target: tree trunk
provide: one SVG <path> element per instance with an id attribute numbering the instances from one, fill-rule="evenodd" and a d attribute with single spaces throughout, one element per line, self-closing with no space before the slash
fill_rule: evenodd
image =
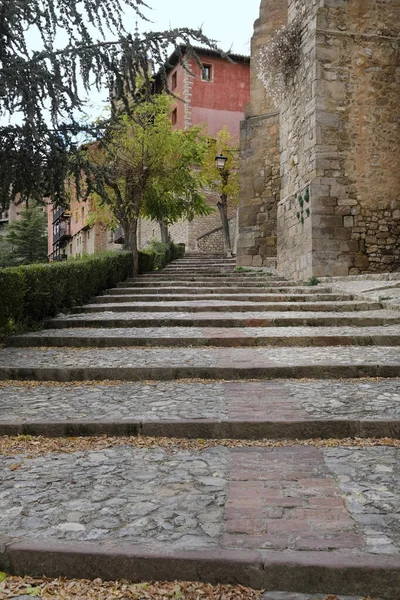
<path id="1" fill-rule="evenodd" d="M 159 221 L 160 230 L 161 236 L 161 242 L 166 244 L 169 243 L 170 239 L 168 230 L 168 226 L 166 225 L 161 221 Z"/>
<path id="2" fill-rule="evenodd" d="M 139 275 L 139 260 L 137 240 L 137 230 L 138 222 L 136 218 L 135 220 L 129 223 L 124 221 L 122 224 L 124 235 L 124 249 L 132 252 L 133 258 L 133 264 L 134 276 Z"/>
<path id="3" fill-rule="evenodd" d="M 229 225 L 227 213 L 227 197 L 223 194 L 221 197 L 221 201 L 217 203 L 217 205 L 220 215 L 222 225 L 224 241 L 224 253 L 228 258 L 232 258 L 232 251 L 230 237 Z"/>

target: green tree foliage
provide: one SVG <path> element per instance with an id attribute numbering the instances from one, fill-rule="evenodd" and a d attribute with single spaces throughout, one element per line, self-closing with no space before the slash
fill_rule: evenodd
<path id="1" fill-rule="evenodd" d="M 216 139 L 210 140 L 207 153 L 203 162 L 203 173 L 208 186 L 220 196 L 217 206 L 220 214 L 224 237 L 224 250 L 228 257 L 232 255 L 232 250 L 229 230 L 228 213 L 228 199 L 238 202 L 239 190 L 239 150 L 238 145 L 226 127 L 225 127 L 218 132 Z M 220 170 L 216 167 L 216 163 L 215 159 L 217 155 L 221 155 L 227 158 L 224 168 Z"/>
<path id="2" fill-rule="evenodd" d="M 212 210 L 207 205 L 201 192 L 204 181 L 201 168 L 207 149 L 207 140 L 197 126 L 186 131 L 172 130 L 170 118 L 171 100 L 165 95 L 157 95 L 149 102 L 142 102 L 133 108 L 131 115 L 121 115 L 115 123 L 105 131 L 101 143 L 88 145 L 82 152 L 79 163 L 86 173 L 86 197 L 94 193 L 108 205 L 123 229 L 126 249 L 133 251 L 135 271 L 138 273 L 137 224 L 140 217 L 156 220 L 164 227 L 182 218 L 193 219 L 195 215 L 209 214 Z"/>
<path id="3" fill-rule="evenodd" d="M 29 264 L 48 261 L 47 252 L 47 217 L 42 208 L 37 206 L 33 206 L 23 208 L 20 213 L 20 218 L 9 225 L 8 230 L 3 239 L 3 246 L 6 250 L 6 255 L 3 254 L 2 266 L 17 264 Z"/>
<path id="4" fill-rule="evenodd" d="M 115 99 L 128 108 L 128 98 L 134 100 L 138 76 L 145 79 L 142 88 L 149 99 L 151 84 L 148 67 L 151 61 L 161 69 L 162 80 L 166 82 L 165 65 L 171 48 L 175 49 L 182 59 L 183 44 L 188 55 L 197 58 L 192 43 L 215 48 L 215 44 L 207 39 L 201 31 L 184 28 L 159 32 L 153 31 L 133 36 L 124 29 L 125 12 L 130 11 L 130 24 L 136 18 L 143 19 L 147 6 L 143 0 L 0 0 L 0 153 L 0 206 L 3 210 L 14 199 L 42 201 L 45 195 L 58 205 L 66 202 L 64 185 L 69 168 L 69 159 L 84 132 L 96 135 L 96 126 L 80 122 L 84 105 L 83 98 L 93 88 L 107 88 Z M 35 39 L 35 50 L 28 42 Z M 74 174 L 79 179 L 79 171 Z"/>

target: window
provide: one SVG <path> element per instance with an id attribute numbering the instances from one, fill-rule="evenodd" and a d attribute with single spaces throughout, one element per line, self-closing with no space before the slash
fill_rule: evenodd
<path id="1" fill-rule="evenodd" d="M 212 77 L 212 66 L 210 65 L 203 64 L 202 75 L 202 79 L 205 81 L 211 81 Z"/>
<path id="2" fill-rule="evenodd" d="M 175 108 L 172 112 L 171 118 L 172 124 L 172 125 L 176 125 L 177 123 L 177 108 Z"/>
<path id="3" fill-rule="evenodd" d="M 172 76 L 172 83 L 171 88 L 172 86 L 172 90 L 176 89 L 177 85 L 177 72 L 175 71 Z"/>

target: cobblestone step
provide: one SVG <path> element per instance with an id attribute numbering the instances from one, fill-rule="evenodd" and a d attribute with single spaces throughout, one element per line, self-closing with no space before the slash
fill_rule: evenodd
<path id="1" fill-rule="evenodd" d="M 47 328 L 101 327 L 105 328 L 148 327 L 228 327 L 236 328 L 247 327 L 294 327 L 301 326 L 322 327 L 353 326 L 364 327 L 369 326 L 373 327 L 400 324 L 400 315 L 399 311 L 381 310 L 379 311 L 355 311 L 347 313 L 317 312 L 257 312 L 247 313 L 243 312 L 235 313 L 203 312 L 196 315 L 192 313 L 176 312 L 167 313 L 163 312 L 144 313 L 136 312 L 117 312 L 107 311 L 84 313 L 79 313 L 69 316 L 62 316 L 49 320 L 46 324 Z"/>
<path id="2" fill-rule="evenodd" d="M 304 288 L 304 283 L 300 282 L 286 282 L 265 280 L 244 280 L 238 281 L 235 278 L 231 279 L 221 278 L 217 280 L 211 278 L 195 281 L 191 278 L 186 278 L 178 282 L 167 279 L 163 280 L 155 280 L 139 278 L 135 280 L 122 282 L 118 283 L 118 287 L 130 287 L 134 288 L 139 287 L 166 287 L 171 288 L 194 287 L 198 289 L 204 287 L 208 288 L 223 287 L 227 288 L 232 287 L 242 289 L 249 287 L 253 287 L 267 289 L 292 289 L 298 287 Z M 311 293 L 317 287 L 308 287 Z M 323 285 L 323 289 L 331 289 Z"/>
<path id="3" fill-rule="evenodd" d="M 400 381 L 391 379 L 378 381 L 301 381 L 201 382 L 191 383 L 161 382 L 149 384 L 137 383 L 69 385 L 31 385 L 27 388 L 18 383 L 0 387 L 0 435 L 85 436 L 107 435 L 112 436 L 142 435 L 146 436 L 215 439 L 252 439 L 369 438 L 400 438 Z"/>
<path id="4" fill-rule="evenodd" d="M 13 337 L 8 342 L 8 347 L 31 347 L 35 346 L 60 347 L 127 347 L 142 346 L 165 347 L 192 347 L 197 346 L 232 347 L 281 346 L 285 347 L 318 346 L 400 346 L 400 324 L 383 327 L 310 327 L 230 328 L 181 328 L 165 327 L 143 328 L 72 328 L 43 330 Z"/>
<path id="5" fill-rule="evenodd" d="M 171 281 L 187 280 L 196 281 L 196 280 L 209 279 L 213 280 L 218 279 L 233 280 L 239 282 L 243 280 L 260 281 L 271 281 L 284 282 L 284 279 L 262 272 L 245 272 L 239 273 L 227 271 L 227 273 L 210 271 L 197 272 L 197 270 L 190 269 L 187 273 L 166 273 L 163 271 L 149 273 L 145 273 L 140 276 L 140 280 L 149 279 L 154 279 L 154 280 L 166 278 Z"/>
<path id="6" fill-rule="evenodd" d="M 167 352 L 161 348 L 62 349 L 34 348 L 19 349 L 7 348 L 2 350 L 0 361 L 0 380 L 80 381 L 93 380 L 99 381 L 110 380 L 114 381 L 169 380 L 200 378 L 218 380 L 303 378 L 318 379 L 362 377 L 400 377 L 400 354 L 397 347 L 340 347 L 293 348 L 169 348 Z"/>
<path id="7" fill-rule="evenodd" d="M 171 302 L 194 301 L 199 301 L 206 300 L 217 301 L 262 302 L 308 302 L 345 301 L 351 301 L 355 298 L 351 295 L 335 294 L 300 294 L 296 295 L 262 294 L 240 294 L 236 293 L 226 294 L 176 294 L 160 295 L 162 294 L 142 294 L 134 295 L 110 293 L 90 299 L 90 304 L 98 304 L 122 302 L 162 302 L 167 304 Z"/>
<path id="8" fill-rule="evenodd" d="M 2 510 L 0 515 L 1 563 L 11 566 L 13 573 L 38 575 L 63 576 L 86 578 L 149 580 L 195 580 L 246 584 L 257 589 L 295 589 L 300 593 L 308 590 L 327 589 L 336 594 L 369 594 L 392 600 L 398 595 L 400 532 L 395 506 L 400 502 L 398 485 L 400 450 L 395 448 L 318 448 L 294 446 L 285 448 L 206 448 L 200 452 L 191 450 L 140 449 L 122 445 L 117 447 L 68 453 L 55 453 L 29 458 L 22 454 L 0 457 L 2 477 Z"/>
<path id="9" fill-rule="evenodd" d="M 312 302 L 254 302 L 222 301 L 216 300 L 203 301 L 169 302 L 164 304 L 147 302 L 125 302 L 100 304 L 102 303 L 90 304 L 72 308 L 71 313 L 86 313 L 106 311 L 117 312 L 182 312 L 186 313 L 209 312 L 218 312 L 226 314 L 233 312 L 288 312 L 292 311 L 323 312 L 375 311 L 382 308 L 382 303 L 374 301 L 362 301 Z"/>
<path id="10" fill-rule="evenodd" d="M 280 294 L 307 295 L 312 296 L 316 295 L 335 294 L 330 288 L 324 287 L 319 288 L 301 287 L 288 287 L 284 288 L 257 286 L 259 287 L 234 287 L 230 286 L 220 287 L 195 287 L 180 285 L 182 286 L 163 286 L 154 287 L 150 286 L 132 287 L 122 287 L 112 288 L 106 291 L 106 294 L 112 295 L 131 294 L 157 294 L 166 297 L 170 295 L 205 295 L 224 294 L 228 295 L 241 294 Z M 344 298 L 353 296 L 342 294 Z"/>

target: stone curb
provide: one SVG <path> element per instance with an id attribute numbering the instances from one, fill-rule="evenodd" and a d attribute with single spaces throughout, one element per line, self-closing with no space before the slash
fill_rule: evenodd
<path id="1" fill-rule="evenodd" d="M 369 421 L 365 420 L 317 420 L 291 421 L 229 420 L 221 421 L 210 419 L 167 421 L 108 420 L 104 419 L 95 421 L 87 419 L 69 421 L 50 421 L 0 422 L 0 436 L 28 435 L 49 437 L 77 437 L 106 435 L 111 436 L 131 436 L 164 437 L 194 439 L 237 439 L 248 440 L 271 439 L 293 439 L 291 440 L 318 438 L 326 439 L 331 438 L 341 439 L 346 438 L 389 438 L 400 439 L 400 420 Z"/>
<path id="2" fill-rule="evenodd" d="M 250 294 L 236 293 L 190 294 L 170 294 L 166 297 L 161 294 L 131 294 L 126 293 L 120 294 L 110 293 L 91 298 L 88 304 L 103 304 L 144 302 L 159 303 L 182 302 L 222 301 L 253 302 L 259 303 L 272 302 L 295 302 L 300 304 L 308 302 L 331 302 L 352 301 L 355 295 L 349 294 L 333 294 L 329 293 L 325 294 L 276 294 L 256 293 Z"/>
<path id="3" fill-rule="evenodd" d="M 367 326 L 380 326 L 400 324 L 400 317 L 380 317 L 376 316 L 368 317 L 359 317 L 356 312 L 351 316 L 319 317 L 306 316 L 302 317 L 292 317 L 289 312 L 286 318 L 279 317 L 263 318 L 259 317 L 246 318 L 246 313 L 243 313 L 243 318 L 221 317 L 223 318 L 199 317 L 182 318 L 178 312 L 172 317 L 165 317 L 155 311 L 159 315 L 158 318 L 141 316 L 130 318 L 121 318 L 109 315 L 102 318 L 56 318 L 45 322 L 45 327 L 49 329 L 95 327 L 118 328 L 141 327 L 167 327 L 171 326 L 178 327 L 221 327 L 226 328 L 261 327 L 318 326 L 355 326 L 355 322 L 358 327 Z"/>
<path id="4" fill-rule="evenodd" d="M 126 302 L 110 303 L 100 304 L 102 303 L 88 304 L 83 306 L 71 307 L 71 314 L 94 313 L 106 311 L 115 312 L 153 312 L 166 313 L 180 312 L 189 313 L 216 312 L 220 313 L 239 312 L 243 313 L 250 312 L 351 312 L 374 310 L 380 310 L 382 306 L 381 302 L 369 301 L 362 301 L 318 302 L 285 302 L 267 303 L 257 302 L 251 303 L 203 305 L 198 306 L 182 301 L 181 305 L 177 305 L 169 303 L 138 303 Z"/>
<path id="5" fill-rule="evenodd" d="M 59 577 L 94 579 L 100 576 L 103 580 L 126 579 L 134 581 L 174 580 L 199 581 L 214 584 L 220 583 L 239 584 L 259 589 L 278 590 L 312 593 L 322 589 L 328 589 L 335 594 L 377 594 L 383 599 L 392 600 L 398 597 L 398 584 L 400 572 L 400 557 L 354 553 L 271 551 L 255 551 L 217 548 L 209 550 L 183 550 L 179 551 L 153 550 L 146 547 L 121 545 L 116 548 L 90 543 L 47 541 L 25 541 L 13 542 L 7 539 L 0 550 L 0 568 L 13 575 Z"/>
<path id="6" fill-rule="evenodd" d="M 59 335 L 37 336 L 28 334 L 14 337 L 7 340 L 6 347 L 66 347 L 81 348 L 94 347 L 98 348 L 115 347 L 222 347 L 230 348 L 245 347 L 315 347 L 338 346 L 380 346 L 393 347 L 400 346 L 400 335 L 331 335 L 300 336 L 292 337 L 287 336 L 227 337 L 179 337 L 179 330 L 177 336 L 173 337 L 156 336 L 152 337 L 102 336 L 100 332 L 97 336 L 75 336 L 77 337 Z"/>
<path id="7" fill-rule="evenodd" d="M 400 364 L 378 365 L 371 364 L 357 365 L 350 364 L 330 365 L 313 365 L 309 364 L 300 366 L 246 367 L 233 366 L 223 367 L 214 366 L 202 367 L 107 367 L 103 366 L 82 368 L 76 367 L 0 367 L 0 380 L 43 381 L 69 382 L 74 381 L 141 381 L 145 380 L 166 381 L 181 379 L 232 380 L 261 379 L 265 380 L 276 379 L 329 379 L 377 377 L 387 378 L 400 377 Z"/>

